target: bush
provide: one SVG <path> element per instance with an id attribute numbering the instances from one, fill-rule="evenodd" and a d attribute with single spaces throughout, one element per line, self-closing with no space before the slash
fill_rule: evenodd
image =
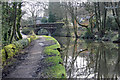
<path id="1" fill-rule="evenodd" d="M 2 54 L 2 58 L 3 66 L 7 64 L 6 61 L 7 59 L 11 58 L 15 55 L 21 50 L 27 47 L 31 42 L 32 41 L 38 38 L 34 35 L 33 35 L 31 36 L 29 37 L 31 38 L 24 39 L 14 42 L 12 43 L 14 44 L 10 44 L 2 48 L 4 49 L 1 50 Z"/>
<path id="2" fill-rule="evenodd" d="M 108 30 L 116 30 L 114 31 L 118 30 L 118 27 L 116 26 L 118 26 L 114 18 L 110 17 L 107 17 L 106 28 Z"/>
<path id="3" fill-rule="evenodd" d="M 26 35 L 30 34 L 33 29 L 34 28 L 29 27 L 25 27 L 22 29 L 22 33 Z"/>
<path id="4" fill-rule="evenodd" d="M 44 16 L 41 20 L 42 23 L 47 23 L 48 21 L 49 20 L 45 17 Z"/>
<path id="5" fill-rule="evenodd" d="M 41 29 L 38 31 L 38 35 L 48 35 L 49 34 L 47 30 L 45 29 Z"/>
<path id="6" fill-rule="evenodd" d="M 87 31 L 83 34 L 82 38 L 89 39 L 93 39 L 94 37 L 93 33 L 89 32 L 91 31 Z"/>
<path id="7" fill-rule="evenodd" d="M 23 49 L 29 45 L 29 40 L 27 39 L 22 39 L 24 40 L 20 40 L 13 43 L 16 47 L 16 48 L 21 49 Z"/>

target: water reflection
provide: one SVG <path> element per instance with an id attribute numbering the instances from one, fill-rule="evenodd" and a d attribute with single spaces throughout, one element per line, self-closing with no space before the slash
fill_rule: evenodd
<path id="1" fill-rule="evenodd" d="M 62 50 L 61 52 L 63 60 L 64 58 L 64 63 L 66 70 L 68 79 L 69 78 L 113 78 L 117 79 L 118 77 L 120 80 L 120 44 L 114 44 L 110 42 L 95 42 L 89 40 L 88 42 L 87 40 L 85 41 L 80 39 L 68 38 L 57 38 L 59 37 L 55 38 L 59 41 L 62 46 Z"/>

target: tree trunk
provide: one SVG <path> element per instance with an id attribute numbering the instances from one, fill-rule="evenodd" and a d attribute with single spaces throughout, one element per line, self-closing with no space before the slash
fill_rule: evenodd
<path id="1" fill-rule="evenodd" d="M 70 4 L 72 3 L 70 1 L 69 4 L 70 9 L 69 9 L 71 16 L 72 20 L 71 18 L 73 25 L 74 33 L 76 38 L 78 38 L 77 29 L 77 21 L 76 16 L 77 12 L 75 7 L 74 9 L 74 6 Z M 76 13 L 76 14 L 75 15 L 75 13 Z"/>
<path id="2" fill-rule="evenodd" d="M 15 1 L 13 4 L 14 13 L 14 17 L 13 20 L 14 18 L 13 30 L 10 40 L 10 43 L 12 43 L 13 37 L 16 39 L 16 17 L 17 7 L 17 3 Z"/>
<path id="3" fill-rule="evenodd" d="M 75 32 L 75 37 L 78 38 L 78 37 L 77 30 L 78 32 L 77 28 L 77 24 L 75 19 L 74 18 L 74 22 Z"/>
<path id="4" fill-rule="evenodd" d="M 77 32 L 77 28 L 76 24 L 77 26 L 76 21 L 74 15 L 72 15 L 72 20 L 74 32 L 76 38 L 78 38 Z"/>
<path id="5" fill-rule="evenodd" d="M 104 7 L 103 13 L 102 26 L 101 25 L 102 29 L 101 32 L 102 36 L 104 36 L 106 28 L 105 29 L 106 25 L 106 19 L 107 13 L 107 9 L 105 9 L 106 4 L 104 2 L 103 5 L 103 9 Z"/>
<path id="6" fill-rule="evenodd" d="M 67 37 L 71 36 L 69 27 L 68 23 L 69 25 L 67 14 L 67 10 L 66 13 L 66 18 L 65 22 L 67 30 L 67 36 L 66 34 Z"/>
<path id="7" fill-rule="evenodd" d="M 17 14 L 18 12 L 17 17 L 18 17 L 16 27 L 17 25 L 17 32 L 19 39 L 22 39 L 22 36 L 20 32 L 20 26 L 21 14 L 21 4 L 23 3 L 19 3 L 18 6 L 18 10 Z"/>
<path id="8" fill-rule="evenodd" d="M 99 28 L 98 17 L 97 8 L 96 3 L 94 3 L 95 9 L 96 21 L 96 26 L 99 32 L 100 29 Z"/>
<path id="9" fill-rule="evenodd" d="M 118 30 L 119 36 L 118 37 L 118 41 L 120 41 L 120 24 L 119 15 L 118 8 L 114 9 L 112 9 L 113 15 L 116 22 L 118 26 Z M 112 2 L 111 1 L 111 6 L 114 7 Z M 120 5 L 116 3 L 115 3 L 115 6 L 119 5 L 118 6 Z"/>
<path id="10" fill-rule="evenodd" d="M 100 3 L 98 1 L 98 16 L 99 24 L 100 32 L 99 36 L 102 37 L 102 27 L 101 16 L 100 7 Z"/>
<path id="11" fill-rule="evenodd" d="M 104 22 L 103 27 L 104 25 L 104 30 L 105 32 L 106 23 L 106 19 L 107 13 L 107 9 L 105 9 L 106 4 L 104 2 Z"/>

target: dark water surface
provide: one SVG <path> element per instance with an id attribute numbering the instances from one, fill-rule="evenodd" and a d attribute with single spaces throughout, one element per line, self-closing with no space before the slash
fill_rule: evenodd
<path id="1" fill-rule="evenodd" d="M 65 69 L 66 67 L 67 77 L 70 78 L 115 78 L 120 79 L 120 44 L 115 44 L 111 42 L 101 42 L 89 40 L 76 39 L 72 38 L 62 37 L 56 37 L 56 38 L 59 42 L 60 43 L 62 48 L 61 53 L 62 57 L 64 61 Z"/>

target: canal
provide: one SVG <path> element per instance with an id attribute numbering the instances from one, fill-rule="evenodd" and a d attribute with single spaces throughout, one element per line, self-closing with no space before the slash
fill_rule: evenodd
<path id="1" fill-rule="evenodd" d="M 61 54 L 64 61 L 64 63 L 63 63 L 65 67 L 67 75 L 67 78 L 119 78 L 120 80 L 120 44 L 115 44 L 111 42 L 101 42 L 90 40 L 85 40 L 72 38 L 66 37 L 55 37 L 61 45 Z"/>

